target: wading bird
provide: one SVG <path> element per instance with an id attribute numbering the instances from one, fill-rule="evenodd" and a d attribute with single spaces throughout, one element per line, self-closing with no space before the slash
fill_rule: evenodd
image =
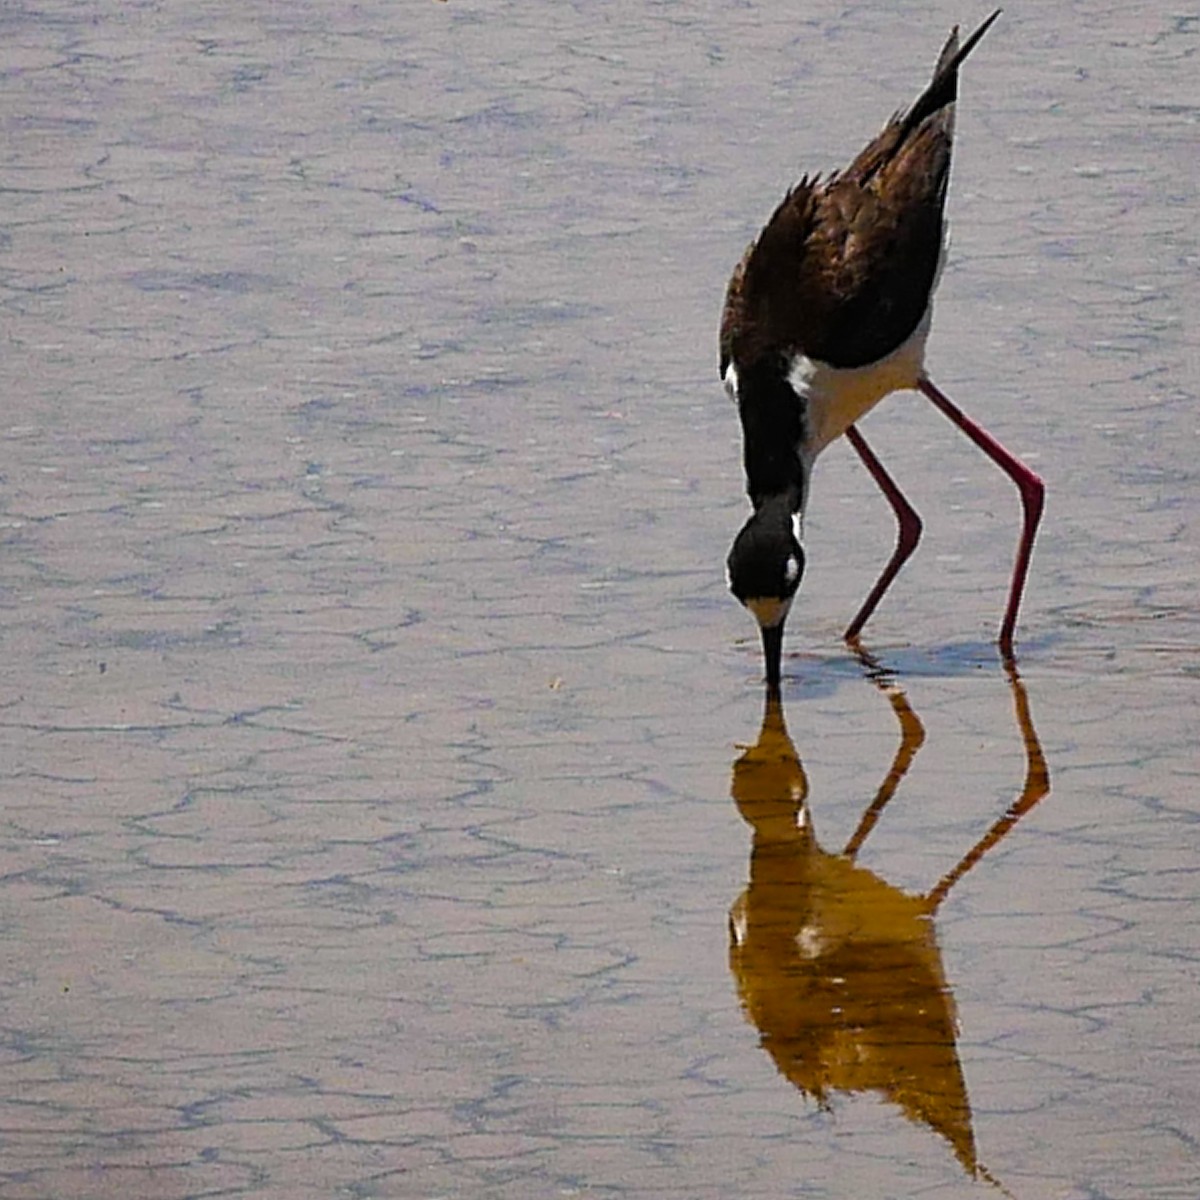
<path id="1" fill-rule="evenodd" d="M 901 389 L 918 389 L 1011 477 L 1020 492 L 1025 517 L 998 646 L 1011 658 L 1014 628 L 1045 493 L 1041 479 L 954 405 L 930 380 L 923 367 L 934 293 L 944 256 L 944 208 L 949 175 L 959 66 L 999 15 L 998 9 L 960 46 L 956 26 L 940 54 L 931 83 L 907 112 L 898 113 L 844 170 L 825 178 L 805 176 L 791 188 L 735 269 L 728 286 L 720 329 L 720 373 L 741 418 L 747 490 L 754 510 L 732 545 L 727 564 L 731 592 L 753 613 L 761 628 L 769 691 L 778 692 L 784 623 L 804 570 L 801 527 L 814 460 L 825 447 L 844 433 L 891 504 L 899 526 L 896 550 L 844 635 L 854 640 L 919 540 L 922 522 L 854 425 L 886 395 Z"/>

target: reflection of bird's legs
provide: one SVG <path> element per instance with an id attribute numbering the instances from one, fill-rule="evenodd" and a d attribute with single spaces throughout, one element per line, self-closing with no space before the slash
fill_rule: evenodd
<path id="1" fill-rule="evenodd" d="M 1016 718 L 1025 746 L 1027 765 L 1025 781 L 1021 793 L 1005 813 L 969 851 L 951 871 L 947 872 L 926 897 L 935 911 L 954 885 L 989 851 L 1005 837 L 1023 816 L 1033 809 L 1050 791 L 1048 768 L 1039 739 L 1033 724 L 1027 692 L 1010 660 L 1006 665 L 1006 671 L 1013 693 Z"/>
<path id="2" fill-rule="evenodd" d="M 843 850 L 844 855 L 852 861 L 877 822 L 884 808 L 892 799 L 925 739 L 925 733 L 922 723 L 910 706 L 904 693 L 874 658 L 859 645 L 854 644 L 853 649 L 868 677 L 888 698 L 900 724 L 901 740 L 890 768 L 873 801 L 861 818 L 858 826 Z"/>

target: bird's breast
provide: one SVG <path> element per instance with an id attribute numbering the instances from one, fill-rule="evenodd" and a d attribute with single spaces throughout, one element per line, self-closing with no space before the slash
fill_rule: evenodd
<path id="1" fill-rule="evenodd" d="M 931 311 L 927 310 L 923 319 L 906 341 L 883 358 L 860 367 L 838 368 L 798 353 L 790 361 L 788 379 L 798 397 L 802 398 L 807 418 L 808 442 L 806 449 L 811 459 L 864 416 L 890 392 L 915 388 L 923 372 L 925 346 L 930 327 Z"/>

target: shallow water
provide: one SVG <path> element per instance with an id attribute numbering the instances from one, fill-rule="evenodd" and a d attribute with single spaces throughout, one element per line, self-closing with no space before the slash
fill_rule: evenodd
<path id="1" fill-rule="evenodd" d="M 1197 434 L 1196 19 L 1163 10 L 1069 5 L 1004 15 L 965 68 L 950 205 L 953 239 L 929 350 L 932 377 L 1047 478 L 1050 498 L 1019 629 L 1017 678 L 993 651 L 1019 515 L 1011 486 L 917 395 L 892 397 L 864 426 L 926 521 L 926 540 L 866 630 L 863 662 L 838 637 L 892 546 L 889 510 L 844 445 L 822 457 L 807 523 L 809 572 L 788 629 L 783 718 L 755 799 L 741 788 L 763 720 L 758 637 L 723 587 L 723 555 L 744 514 L 736 421 L 717 380 L 715 326 L 726 273 L 795 172 L 836 166 L 921 86 L 950 24 L 982 16 L 931 3 L 882 10 L 718 4 L 235 6 L 8 5 L 3 14 L 2 288 L 0 826 L 4 942 L 0 1197 L 884 1196 L 1192 1200 L 1200 1184 L 1197 916 Z M 952 873 L 1000 821 L 1002 837 L 960 875 Z M 895 1031 L 925 1030 L 922 1055 Z"/>

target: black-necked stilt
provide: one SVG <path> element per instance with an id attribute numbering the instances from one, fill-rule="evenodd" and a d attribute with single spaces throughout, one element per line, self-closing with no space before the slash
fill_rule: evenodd
<path id="1" fill-rule="evenodd" d="M 929 379 L 923 366 L 934 293 L 944 254 L 943 215 L 950 165 L 959 66 L 999 15 L 998 9 L 960 46 L 956 26 L 940 54 L 931 83 L 908 111 L 897 114 L 845 169 L 826 178 L 804 176 L 787 194 L 734 270 L 727 291 L 720 332 L 720 371 L 742 421 L 747 489 L 755 511 L 733 543 L 727 563 L 731 591 L 756 616 L 762 632 L 769 690 L 778 690 L 784 621 L 804 571 L 801 525 L 813 462 L 825 447 L 844 433 L 891 503 L 900 529 L 896 550 L 844 635 L 855 639 L 920 538 L 920 520 L 854 424 L 893 390 L 919 389 L 1013 479 L 1023 499 L 1024 524 L 998 644 L 1011 657 L 1014 628 L 1044 496 L 1043 481 L 957 408 Z"/>

